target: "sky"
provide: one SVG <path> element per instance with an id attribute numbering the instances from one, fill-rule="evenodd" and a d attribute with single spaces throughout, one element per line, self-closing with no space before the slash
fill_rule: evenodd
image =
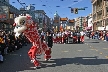
<path id="1" fill-rule="evenodd" d="M 26 5 L 34 4 L 36 5 L 34 5 L 36 10 L 44 10 L 46 12 L 47 16 L 50 16 L 48 17 L 53 18 L 54 16 L 54 14 L 57 10 L 57 12 L 60 16 L 62 18 L 68 17 L 70 19 L 76 18 L 82 16 L 86 16 L 92 12 L 92 7 L 91 0 L 62 0 L 64 1 L 58 0 L 18 0 L 21 1 L 22 3 L 26 3 Z M 71 13 L 71 9 L 67 7 L 78 8 L 89 7 L 84 10 L 80 10 L 79 9 L 78 14 Z M 17 1 L 17 0 L 10 0 L 10 4 L 11 4 L 17 8 L 18 8 L 18 9 L 22 7 Z M 74 1 L 78 1 L 79 2 L 74 2 Z M 42 6 L 42 5 L 46 5 L 47 6 Z M 61 7 L 56 7 L 56 6 L 60 6 Z M 13 3 L 14 2 L 16 3 Z"/>

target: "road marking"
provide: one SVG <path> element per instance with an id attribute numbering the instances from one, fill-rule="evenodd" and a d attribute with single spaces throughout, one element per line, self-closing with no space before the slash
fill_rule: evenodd
<path id="1" fill-rule="evenodd" d="M 95 58 L 81 58 L 84 59 L 97 59 Z"/>
<path id="2" fill-rule="evenodd" d="M 61 51 L 64 52 L 70 52 L 68 51 Z"/>
<path id="3" fill-rule="evenodd" d="M 103 54 L 101 51 L 100 54 Z"/>
<path id="4" fill-rule="evenodd" d="M 99 51 L 97 49 L 89 49 L 92 50 Z"/>
<path id="5" fill-rule="evenodd" d="M 104 49 L 108 49 L 108 48 L 102 48 Z"/>
<path id="6" fill-rule="evenodd" d="M 99 51 L 97 49 L 94 50 Z"/>
<path id="7" fill-rule="evenodd" d="M 77 51 L 81 51 L 83 50 L 79 50 Z"/>
<path id="8" fill-rule="evenodd" d="M 106 56 L 104 57 L 108 59 L 108 56 Z"/>
<path id="9" fill-rule="evenodd" d="M 89 49 L 92 50 L 97 50 L 95 49 Z"/>

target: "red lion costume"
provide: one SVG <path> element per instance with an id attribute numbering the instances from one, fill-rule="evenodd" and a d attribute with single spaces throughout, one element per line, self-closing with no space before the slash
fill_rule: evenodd
<path id="1" fill-rule="evenodd" d="M 28 54 L 30 58 L 32 63 L 34 63 L 34 64 L 36 68 L 41 66 L 40 65 L 40 64 L 36 58 L 36 55 L 41 55 L 43 52 L 45 55 L 45 60 L 47 60 L 51 58 L 51 57 L 50 53 L 52 52 L 50 52 L 48 47 L 46 43 L 42 41 L 41 40 L 40 36 L 37 29 L 36 24 L 34 24 L 32 20 L 30 15 L 25 15 L 27 16 L 20 16 L 16 18 L 15 19 L 14 27 L 15 25 L 14 33 L 15 31 L 17 37 L 18 36 L 23 32 L 24 34 L 33 45 L 28 52 Z"/>

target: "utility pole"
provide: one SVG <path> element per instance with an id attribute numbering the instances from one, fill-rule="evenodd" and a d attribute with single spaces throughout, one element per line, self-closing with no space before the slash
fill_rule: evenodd
<path id="1" fill-rule="evenodd" d="M 86 17 L 86 23 L 88 27 L 88 22 L 89 16 Z"/>
<path id="2" fill-rule="evenodd" d="M 81 19 L 79 20 L 81 20 L 81 24 L 80 31 L 82 31 L 82 23 L 83 25 L 82 20 L 83 17 L 81 15 Z"/>

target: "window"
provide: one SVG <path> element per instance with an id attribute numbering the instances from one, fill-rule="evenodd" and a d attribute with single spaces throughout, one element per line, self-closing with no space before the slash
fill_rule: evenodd
<path id="1" fill-rule="evenodd" d="M 106 17 L 108 14 L 108 7 L 106 7 Z"/>
<path id="2" fill-rule="evenodd" d="M 105 20 L 105 25 L 108 25 L 108 19 Z"/>
<path id="3" fill-rule="evenodd" d="M 39 14 L 35 13 L 35 17 L 38 17 L 38 15 Z"/>

